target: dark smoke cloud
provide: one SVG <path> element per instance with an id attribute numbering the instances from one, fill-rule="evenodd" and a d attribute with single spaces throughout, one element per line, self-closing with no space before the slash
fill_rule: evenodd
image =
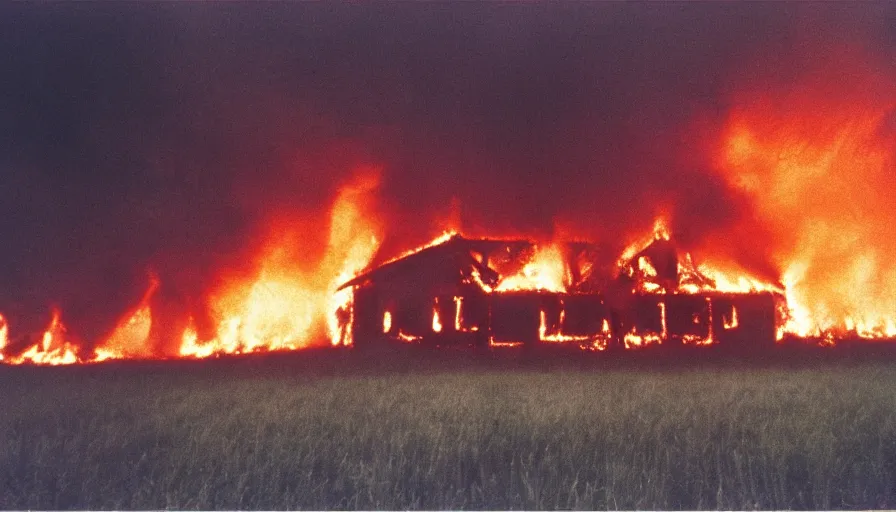
<path id="1" fill-rule="evenodd" d="M 123 310 L 141 296 L 150 271 L 159 274 L 170 311 L 197 304 L 221 267 L 241 267 L 272 216 L 289 214 L 320 225 L 321 233 L 308 232 L 309 257 L 323 249 L 328 204 L 355 167 L 369 164 L 383 166 L 381 209 L 390 220 L 384 254 L 427 239 L 458 204 L 464 228 L 484 233 L 550 236 L 558 225 L 579 235 L 611 240 L 647 228 L 658 210 L 670 210 L 686 238 L 719 231 L 749 211 L 749 203 L 710 172 L 702 135 L 720 127 L 736 84 L 757 79 L 786 82 L 788 66 L 819 58 L 836 42 L 861 40 L 881 63 L 893 57 L 893 10 L 889 5 L 705 4 L 382 4 L 367 6 L 320 4 L 5 4 L 0 11 L 0 173 L 0 307 L 17 333 L 41 328 L 53 303 L 62 307 L 68 324 L 88 340 L 104 334 Z M 806 28 L 822 30 L 820 37 L 804 38 Z"/>

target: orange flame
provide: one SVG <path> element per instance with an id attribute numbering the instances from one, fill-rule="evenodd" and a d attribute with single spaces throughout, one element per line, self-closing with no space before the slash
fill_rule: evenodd
<path id="1" fill-rule="evenodd" d="M 622 256 L 616 261 L 619 272 L 633 279 L 635 283 L 633 291 L 651 294 L 661 294 L 670 293 L 693 294 L 708 292 L 738 293 L 775 292 L 784 294 L 782 287 L 755 277 L 730 262 L 720 265 L 703 262 L 696 264 L 689 252 L 680 253 L 677 268 L 680 280 L 673 287 L 659 281 L 659 272 L 647 256 L 636 256 L 657 241 L 671 242 L 672 237 L 667 218 L 663 216 L 655 220 L 652 236 L 639 238 L 625 249 Z"/>
<path id="2" fill-rule="evenodd" d="M 432 324 L 432 328 L 433 332 L 438 333 L 442 331 L 442 324 L 439 313 L 438 308 L 438 304 L 437 301 L 433 308 Z"/>
<path id="3" fill-rule="evenodd" d="M 726 315 L 723 315 L 723 325 L 724 329 L 728 330 L 737 328 L 739 324 L 738 319 L 738 315 L 736 307 L 732 306 L 730 316 Z"/>
<path id="4" fill-rule="evenodd" d="M 195 327 L 188 327 L 181 338 L 180 356 L 203 357 L 219 354 L 249 353 L 259 351 L 292 350 L 306 347 L 327 336 L 334 345 L 351 345 L 351 290 L 343 290 L 337 293 L 336 288 L 366 266 L 372 258 L 377 248 L 380 229 L 368 206 L 379 183 L 378 174 L 360 175 L 340 191 L 332 208 L 329 237 L 326 254 L 312 272 L 303 271 L 291 255 L 295 242 L 289 237 L 273 240 L 259 258 L 259 271 L 253 279 L 231 283 L 213 296 L 213 315 L 217 320 L 217 334 L 212 340 L 199 340 Z"/>
<path id="5" fill-rule="evenodd" d="M 640 334 L 634 329 L 624 335 L 623 339 L 625 348 L 629 349 L 645 347 L 651 345 L 657 345 L 662 343 L 662 338 L 660 334 L 656 333 L 646 333 Z"/>
<path id="6" fill-rule="evenodd" d="M 489 346 L 495 348 L 513 348 L 522 346 L 523 344 L 522 342 L 502 341 L 497 341 L 493 339 L 489 339 Z"/>
<path id="7" fill-rule="evenodd" d="M 547 246 L 538 246 L 529 262 L 517 273 L 506 277 L 495 288 L 496 292 L 523 290 L 541 290 L 555 292 L 562 292 L 566 290 L 565 280 L 566 272 L 566 266 L 562 251 L 559 246 L 552 244 Z"/>
<path id="8" fill-rule="evenodd" d="M 41 337 L 40 341 L 25 349 L 20 355 L 9 357 L 9 364 L 21 364 L 28 363 L 42 365 L 65 365 L 79 362 L 78 347 L 66 340 L 66 329 L 60 319 L 60 312 L 54 309 L 50 324 Z"/>
<path id="9" fill-rule="evenodd" d="M 665 215 L 661 215 L 655 218 L 652 235 L 646 236 L 640 236 L 626 246 L 617 261 L 617 265 L 620 269 L 628 265 L 635 255 L 642 251 L 652 243 L 657 240 L 665 240 L 667 241 L 671 239 L 670 230 L 668 226 L 668 219 Z"/>
<path id="10" fill-rule="evenodd" d="M 601 334 L 596 336 L 594 335 L 575 335 L 565 334 L 562 332 L 565 320 L 565 310 L 560 311 L 559 331 L 549 333 L 548 330 L 545 311 L 541 309 L 540 314 L 539 338 L 542 342 L 558 344 L 571 343 L 578 344 L 581 348 L 591 350 L 605 350 L 608 345 L 610 329 L 608 321 L 604 320 Z"/>
<path id="11" fill-rule="evenodd" d="M 100 361 L 111 359 L 134 358 L 147 358 L 153 356 L 153 351 L 149 340 L 152 323 L 152 314 L 149 301 L 157 290 L 160 283 L 156 276 L 151 276 L 149 285 L 138 306 L 123 318 L 105 341 L 95 348 L 95 360 Z"/>
<path id="12" fill-rule="evenodd" d="M 387 310 L 388 311 L 384 311 L 382 328 L 384 333 L 390 333 L 392 326 L 392 317 L 391 312 Z"/>
<path id="13" fill-rule="evenodd" d="M 403 332 L 399 330 L 397 337 L 401 340 L 407 343 L 412 343 L 418 341 L 423 337 L 420 336 L 410 335 Z"/>
<path id="14" fill-rule="evenodd" d="M 4 352 L 9 342 L 8 324 L 3 316 L 4 315 L 0 315 L 0 362 L 4 361 Z"/>
<path id="15" fill-rule="evenodd" d="M 868 338 L 896 336 L 896 262 L 891 255 L 896 254 L 896 206 L 890 190 L 896 189 L 896 130 L 893 125 L 896 114 L 896 103 L 892 103 L 894 85 L 870 78 L 863 90 L 889 90 L 881 98 L 825 95 L 807 87 L 775 102 L 765 99 L 746 103 L 730 116 L 719 164 L 729 182 L 753 198 L 758 215 L 775 237 L 768 241 L 779 264 L 790 310 L 787 331 L 800 336 L 818 336 L 850 334 Z"/>

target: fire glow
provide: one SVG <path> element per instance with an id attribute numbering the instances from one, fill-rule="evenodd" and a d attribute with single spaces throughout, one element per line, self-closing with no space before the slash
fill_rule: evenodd
<path id="1" fill-rule="evenodd" d="M 869 73 L 863 88 L 834 95 L 813 86 L 801 86 L 782 96 L 753 96 L 743 99 L 742 106 L 731 113 L 721 145 L 718 167 L 730 184 L 751 197 L 758 218 L 772 237 L 766 241 L 780 270 L 790 311 L 785 330 L 797 336 L 881 338 L 896 337 L 896 261 L 892 258 L 896 251 L 896 205 L 891 196 L 896 183 L 896 103 L 892 103 L 896 86 L 881 76 Z"/>
<path id="2" fill-rule="evenodd" d="M 60 311 L 54 310 L 50 324 L 39 336 L 39 341 L 9 354 L 12 343 L 9 326 L 4 317 L 0 316 L 0 361 L 9 364 L 59 365 L 129 359 L 202 358 L 230 354 L 291 350 L 309 347 L 329 338 L 333 344 L 351 345 L 351 337 L 337 325 L 351 314 L 350 294 L 335 293 L 337 285 L 366 266 L 378 247 L 379 228 L 365 208 L 378 184 L 376 172 L 369 172 L 358 177 L 339 192 L 331 210 L 330 230 L 327 251 L 315 270 L 307 273 L 293 263 L 288 256 L 290 249 L 279 236 L 271 239 L 259 253 L 256 274 L 248 279 L 224 280 L 225 284 L 211 294 L 210 315 L 215 322 L 214 335 L 206 339 L 201 339 L 194 320 L 190 319 L 173 350 L 163 348 L 171 341 L 161 344 L 151 336 L 154 319 L 151 302 L 161 282 L 153 275 L 146 291 L 136 306 L 126 313 L 107 337 L 89 350 L 70 340 Z"/>
<path id="3" fill-rule="evenodd" d="M 310 345 L 316 321 L 326 319 L 326 330 L 333 344 L 352 344 L 345 325 L 351 314 L 351 293 L 335 301 L 331 297 L 340 280 L 352 273 L 342 269 L 334 279 L 319 280 L 323 285 L 317 292 L 302 287 L 289 277 L 289 269 L 263 266 L 255 281 L 233 287 L 225 287 L 216 305 L 221 312 L 216 337 L 202 341 L 192 320 L 184 330 L 176 357 L 202 358 L 225 354 L 242 354 L 262 351 L 297 350 Z M 38 364 L 57 365 L 123 359 L 144 359 L 169 356 L 156 356 L 149 343 L 153 315 L 149 304 L 159 282 L 153 277 L 142 299 L 122 320 L 110 335 L 90 353 L 83 352 L 77 344 L 70 342 L 59 311 L 54 311 L 50 324 L 37 342 L 15 355 L 4 353 L 2 361 L 8 364 Z M 777 286 L 748 275 L 731 275 L 704 265 L 695 265 L 689 253 L 677 265 L 683 283 L 674 289 L 660 282 L 660 273 L 647 256 L 634 257 L 654 242 L 672 240 L 666 227 L 657 227 L 651 237 L 640 239 L 625 250 L 634 263 L 619 269 L 635 281 L 633 292 L 652 294 L 691 294 L 709 291 L 751 293 L 766 290 L 777 290 Z M 536 252 L 518 272 L 503 279 L 489 293 L 500 294 L 527 291 L 566 292 L 564 262 L 555 248 L 548 246 L 546 250 Z M 601 337 L 562 334 L 565 312 L 561 310 L 559 326 L 549 326 L 543 310 L 540 314 L 539 338 L 546 343 L 558 344 L 569 343 L 596 350 L 606 350 L 610 336 L 610 326 L 607 320 L 602 321 Z M 623 334 L 624 348 L 633 349 L 662 344 L 668 336 L 666 304 L 659 302 L 661 325 L 659 332 L 640 332 L 634 329 Z M 357 243 L 338 267 L 356 269 L 371 258 L 376 246 L 372 238 L 369 243 Z M 891 319 L 885 331 L 869 330 L 847 318 L 844 328 L 866 337 L 895 334 Z M 463 326 L 463 297 L 453 297 L 453 329 L 475 331 L 478 326 Z M 791 306 L 785 330 L 801 336 L 805 332 L 796 328 L 804 309 L 798 302 Z M 442 333 L 444 321 L 437 301 L 432 308 L 432 332 Z M 733 307 L 722 318 L 722 329 L 738 328 L 738 310 Z M 714 343 L 711 331 L 707 337 L 689 335 L 682 338 L 685 344 L 705 345 Z M 9 326 L 0 316 L 0 348 L 9 346 Z M 382 333 L 390 333 L 393 328 L 393 314 L 387 310 L 382 318 Z M 490 346 L 499 348 L 520 346 L 519 342 L 491 340 Z M 415 343 L 421 337 L 398 332 L 399 339 Z M 445 235 L 420 248 L 433 247 L 445 242 Z M 349 208 L 349 216 L 358 215 Z M 276 256 L 264 261 L 277 261 Z M 344 208 L 337 204 L 334 211 Z M 661 219 L 656 226 L 666 224 Z"/>
<path id="4" fill-rule="evenodd" d="M 564 278 L 565 274 L 565 266 L 561 252 L 556 246 L 550 245 L 546 247 L 539 246 L 531 259 L 520 271 L 501 280 L 495 291 L 500 292 L 518 290 L 542 290 L 554 292 L 560 292 L 565 290 Z"/>
<path id="5" fill-rule="evenodd" d="M 616 272 L 630 283 L 629 293 L 660 297 L 656 305 L 659 324 L 653 333 L 632 328 L 619 335 L 627 349 L 663 344 L 669 339 L 670 309 L 664 297 L 730 293 L 750 294 L 773 293 L 786 297 L 775 336 L 816 337 L 831 345 L 844 336 L 868 339 L 896 338 L 896 227 L 896 207 L 890 195 L 896 186 L 894 154 L 896 131 L 892 126 L 896 104 L 826 100 L 813 95 L 814 109 L 797 100 L 794 107 L 775 109 L 764 102 L 747 103 L 733 111 L 719 145 L 718 168 L 731 185 L 751 198 L 759 220 L 774 237 L 768 244 L 780 273 L 779 283 L 752 275 L 733 261 L 699 260 L 685 250 L 677 260 L 664 260 L 658 250 L 675 245 L 669 219 L 661 215 L 650 233 L 631 241 L 616 263 Z M 90 346 L 76 342 L 63 322 L 63 312 L 53 309 L 47 328 L 22 342 L 12 338 L 9 320 L 0 314 L 0 361 L 7 364 L 61 365 L 126 359 L 197 358 L 271 351 L 297 350 L 321 344 L 352 346 L 353 289 L 338 287 L 371 266 L 385 230 L 369 206 L 380 182 L 373 172 L 352 180 L 337 193 L 331 207 L 327 251 L 312 269 L 296 263 L 294 251 L 301 238 L 276 231 L 260 247 L 250 276 L 222 277 L 220 286 L 209 293 L 209 311 L 202 312 L 212 320 L 212 334 L 202 333 L 191 316 L 172 350 L 152 339 L 154 321 L 152 302 L 161 281 L 152 275 L 145 292 L 103 340 Z M 488 294 L 511 296 L 516 292 L 569 294 L 570 270 L 558 243 L 538 243 L 517 269 L 492 282 L 477 269 L 468 278 Z M 545 310 L 539 310 L 538 338 L 549 344 L 577 344 L 587 349 L 606 350 L 614 327 L 604 318 L 596 335 L 566 334 L 566 310 L 562 308 L 553 322 Z M 482 327 L 467 320 L 465 297 L 451 296 L 431 304 L 431 333 L 476 332 Z M 716 326 L 710 320 L 707 333 L 682 335 L 682 344 L 712 345 L 717 335 L 740 328 L 743 312 L 732 306 L 715 311 L 721 320 Z M 421 334 L 409 334 L 396 327 L 397 311 L 384 312 L 380 330 L 405 342 L 419 342 Z M 457 232 L 446 231 L 432 241 L 387 262 L 393 262 L 449 242 Z M 520 341 L 489 339 L 490 347 L 519 347 Z M 707 299 L 705 313 L 711 317 L 715 304 Z M 694 325 L 706 321 L 695 316 Z"/>

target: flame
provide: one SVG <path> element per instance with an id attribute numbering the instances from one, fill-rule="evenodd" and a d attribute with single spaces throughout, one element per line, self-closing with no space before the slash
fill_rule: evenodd
<path id="1" fill-rule="evenodd" d="M 28 363 L 42 365 L 67 365 L 79 362 L 78 350 L 77 346 L 66 339 L 66 329 L 60 318 L 61 314 L 58 309 L 53 309 L 51 322 L 42 335 L 40 341 L 27 348 L 19 355 L 9 357 L 9 364 L 21 364 Z"/>
<path id="2" fill-rule="evenodd" d="M 847 334 L 868 338 L 893 337 L 896 304 L 896 226 L 892 221 L 896 213 L 891 191 L 896 188 L 896 144 L 894 84 L 871 73 L 862 88 L 839 95 L 826 94 L 816 86 L 794 86 L 794 90 L 777 97 L 748 98 L 730 115 L 718 163 L 727 180 L 752 198 L 758 219 L 767 227 L 773 238 L 764 242 L 779 265 L 790 310 L 785 330 L 799 336 L 824 336 L 831 339 Z M 880 91 L 878 98 L 868 91 Z"/>
<path id="3" fill-rule="evenodd" d="M 401 340 L 407 343 L 412 343 L 421 340 L 422 336 L 413 335 L 407 334 L 400 330 L 399 329 L 397 337 Z"/>
<path id="4" fill-rule="evenodd" d="M 708 330 L 707 337 L 695 336 L 689 340 L 690 336 L 685 336 L 682 343 L 701 346 L 715 344 L 715 337 L 713 323 L 712 319 L 714 315 L 713 310 L 713 304 L 709 297 L 705 299 L 707 310 L 706 308 L 708 319 L 707 318 Z M 696 325 L 700 323 L 700 315 L 695 315 L 693 320 Z"/>
<path id="5" fill-rule="evenodd" d="M 639 254 L 657 241 L 673 241 L 667 215 L 657 217 L 650 234 L 631 240 L 617 262 L 620 276 L 635 278 L 632 293 L 673 294 L 774 292 L 785 295 L 787 309 L 776 313 L 784 320 L 775 334 L 779 341 L 787 334 L 822 339 L 824 344 L 834 344 L 839 337 L 896 338 L 896 223 L 896 204 L 889 195 L 896 185 L 896 105 L 890 96 L 829 98 L 803 87 L 795 95 L 744 101 L 732 112 L 722 136 L 717 166 L 731 185 L 753 199 L 756 216 L 769 236 L 758 244 L 779 269 L 779 283 L 756 277 L 730 260 L 696 262 L 687 251 L 678 254 L 678 283 L 672 287 L 669 268 Z M 334 345 L 352 345 L 353 289 L 335 290 L 371 263 L 383 231 L 371 204 L 379 183 L 378 172 L 363 172 L 337 191 L 330 213 L 328 244 L 318 259 L 307 261 L 295 253 L 303 247 L 302 233 L 291 228 L 275 229 L 257 250 L 249 275 L 223 276 L 220 284 L 207 296 L 209 309 L 210 331 L 201 333 L 191 317 L 173 355 L 196 358 L 274 350 L 296 350 L 329 340 Z M 160 283 L 154 276 L 140 301 L 123 315 L 109 335 L 87 355 L 70 338 L 57 309 L 39 340 L 15 355 L 11 355 L 8 321 L 0 314 L 0 361 L 7 363 L 60 364 L 162 356 L 150 340 L 154 318 L 150 303 Z M 537 245 L 519 270 L 502 278 L 494 289 L 484 284 L 476 269 L 469 278 L 489 294 L 525 290 L 566 293 L 570 276 L 561 244 Z M 574 343 L 596 350 L 605 349 L 612 329 L 605 319 L 600 334 L 588 336 L 564 334 L 565 312 L 561 307 L 559 325 L 548 326 L 545 310 L 540 312 L 539 339 L 547 343 Z M 659 343 L 669 338 L 666 302 L 659 302 L 661 333 L 629 331 L 622 338 L 627 349 Z M 432 241 L 388 261 L 394 261 L 450 240 L 457 233 L 447 230 Z M 438 299 L 432 310 L 432 331 L 438 333 L 451 326 L 451 318 L 441 318 Z M 463 331 L 463 297 L 454 296 L 453 330 Z M 706 336 L 684 335 L 683 344 L 714 344 L 713 321 Z M 734 307 L 720 318 L 723 330 L 739 328 L 738 310 Z M 383 312 L 383 333 L 393 333 L 392 311 Z M 398 338 L 409 342 L 421 339 L 396 329 Z M 491 347 L 518 346 L 516 342 L 491 341 Z M 712 302 L 707 299 L 708 316 L 713 317 Z"/>
<path id="6" fill-rule="evenodd" d="M 373 194 L 379 186 L 379 180 L 377 176 L 363 178 L 343 189 L 333 208 L 327 258 L 317 274 L 326 276 L 330 268 L 337 270 L 326 285 L 326 292 L 328 297 L 327 316 L 328 334 L 333 344 L 351 345 L 351 289 L 335 290 L 343 283 L 358 274 L 370 264 L 379 246 L 382 228 L 374 217 L 369 204 Z"/>
<path id="7" fill-rule="evenodd" d="M 783 294 L 784 290 L 781 286 L 755 277 L 730 262 L 720 265 L 703 262 L 697 265 L 689 252 L 680 252 L 677 268 L 679 280 L 674 287 L 660 281 L 657 269 L 647 256 L 636 256 L 658 240 L 672 241 L 671 231 L 667 226 L 666 216 L 655 219 L 653 237 L 643 237 L 626 248 L 623 254 L 628 255 L 628 259 L 621 258 L 616 262 L 620 273 L 634 280 L 633 291 L 648 294 L 664 294 L 668 293 L 695 294 L 708 292 L 743 293 L 773 292 Z"/>
<path id="8" fill-rule="evenodd" d="M 4 361 L 4 352 L 9 342 L 8 324 L 7 323 L 4 316 L 0 313 L 0 362 Z"/>
<path id="9" fill-rule="evenodd" d="M 623 338 L 624 345 L 626 349 L 640 348 L 651 345 L 657 345 L 662 343 L 662 338 L 660 334 L 654 333 L 649 333 L 639 334 L 635 328 L 633 330 L 625 334 Z"/>
<path id="10" fill-rule="evenodd" d="M 560 309 L 559 328 L 554 332 L 549 333 L 546 318 L 546 314 L 544 310 L 540 310 L 539 339 L 543 342 L 555 344 L 576 343 L 584 350 L 606 350 L 608 346 L 610 333 L 609 322 L 605 319 L 602 325 L 602 332 L 598 335 L 574 335 L 564 334 L 563 331 L 565 320 L 565 309 Z"/>
<path id="11" fill-rule="evenodd" d="M 392 326 L 392 314 L 388 310 L 384 312 L 382 325 L 383 333 L 390 333 Z"/>
<path id="12" fill-rule="evenodd" d="M 652 243 L 658 240 L 663 240 L 670 241 L 671 237 L 668 218 L 666 215 L 660 215 L 654 221 L 653 231 L 651 235 L 644 236 L 640 236 L 626 246 L 617 261 L 617 267 L 621 269 L 627 266 L 637 253 L 642 251 Z"/>
<path id="13" fill-rule="evenodd" d="M 667 317 L 666 312 L 666 305 L 664 302 L 660 302 L 658 305 L 660 311 L 661 327 L 661 335 L 662 339 L 668 339 Z"/>
<path id="14" fill-rule="evenodd" d="M 433 332 L 438 333 L 442 332 L 442 324 L 439 313 L 438 308 L 438 302 L 436 302 L 433 308 L 432 327 Z"/>
<path id="15" fill-rule="evenodd" d="M 503 341 L 497 341 L 490 337 L 489 344 L 490 347 L 499 348 L 511 348 L 523 346 L 523 342 Z"/>
<path id="16" fill-rule="evenodd" d="M 378 266 L 383 266 L 403 259 L 428 249 L 445 243 L 459 234 L 454 230 L 444 230 L 442 233 L 427 243 L 406 251 L 395 257 L 386 260 L 378 264 Z M 343 279 L 343 283 L 358 274 L 363 268 L 353 271 Z"/>
<path id="17" fill-rule="evenodd" d="M 253 278 L 229 283 L 212 296 L 212 315 L 216 320 L 216 335 L 210 340 L 199 340 L 195 327 L 191 326 L 183 333 L 179 355 L 192 357 L 280 350 L 294 350 L 310 346 L 328 337 L 334 345 L 351 345 L 352 291 L 348 289 L 336 292 L 336 288 L 368 265 L 378 247 L 380 228 L 368 206 L 379 183 L 378 174 L 361 174 L 340 191 L 331 210 L 329 238 L 326 253 L 312 271 L 302 269 L 294 253 L 301 240 L 292 234 L 277 233 L 258 258 L 258 271 Z"/>
<path id="18" fill-rule="evenodd" d="M 248 278 L 222 278 L 222 284 L 209 295 L 210 308 L 207 312 L 212 321 L 214 334 L 208 339 L 202 339 L 192 317 L 178 340 L 179 346 L 174 354 L 158 353 L 150 339 L 154 319 L 150 302 L 160 283 L 155 276 L 137 306 L 127 312 L 108 336 L 88 355 L 80 354 L 78 346 L 69 340 L 59 310 L 54 310 L 51 322 L 39 341 L 16 355 L 9 355 L 9 330 L 5 319 L 0 315 L 0 361 L 6 363 L 65 364 L 111 360 L 173 356 L 202 358 L 222 354 L 234 354 L 275 350 L 295 350 L 325 340 L 328 335 L 334 344 L 351 344 L 352 296 L 350 289 L 335 293 L 337 287 L 368 265 L 378 247 L 381 227 L 370 206 L 379 183 L 379 170 L 366 168 L 338 192 L 330 212 L 329 238 L 325 253 L 311 270 L 303 259 L 307 254 L 294 254 L 302 247 L 301 236 L 288 230 L 274 232 L 261 248 L 255 262 L 255 272 Z"/>
<path id="19" fill-rule="evenodd" d="M 765 281 L 750 275 L 743 269 L 724 271 L 707 263 L 702 263 L 697 267 L 700 273 L 712 280 L 713 284 L 712 290 L 727 293 L 748 293 L 771 292 L 784 294 L 784 290 L 780 285 Z"/>
<path id="20" fill-rule="evenodd" d="M 657 277 L 658 274 L 654 266 L 650 263 L 648 259 L 642 256 L 638 260 L 638 269 L 647 277 Z"/>
<path id="21" fill-rule="evenodd" d="M 136 308 L 124 317 L 106 340 L 95 348 L 95 361 L 101 361 L 111 359 L 134 358 L 148 358 L 154 354 L 149 340 L 152 323 L 152 314 L 149 302 L 161 283 L 156 276 L 151 276 L 149 286 Z"/>
<path id="22" fill-rule="evenodd" d="M 185 357 L 204 358 L 212 356 L 215 352 L 216 346 L 213 344 L 202 344 L 198 343 L 198 334 L 193 319 L 191 318 L 188 325 L 183 334 L 181 345 L 179 351 L 180 355 Z"/>
<path id="23" fill-rule="evenodd" d="M 565 280 L 566 272 L 566 265 L 561 248 L 555 244 L 544 246 L 537 246 L 530 260 L 526 263 L 520 271 L 502 279 L 495 289 L 496 292 L 524 290 L 541 290 L 553 292 L 562 292 L 566 290 Z"/>
<path id="24" fill-rule="evenodd" d="M 723 328 L 727 330 L 734 329 L 738 327 L 738 313 L 736 307 L 732 306 L 731 313 L 730 315 L 723 315 Z"/>

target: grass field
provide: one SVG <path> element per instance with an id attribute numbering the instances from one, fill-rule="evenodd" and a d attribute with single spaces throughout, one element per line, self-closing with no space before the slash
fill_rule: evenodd
<path id="1" fill-rule="evenodd" d="M 108 364 L 74 368 L 0 368 L 0 508 L 78 509 L 299 509 L 460 509 L 563 509 L 896 508 L 896 358 L 797 355 L 748 360 L 703 354 L 599 356 L 432 353 L 379 354 L 311 352 L 202 362 Z"/>

